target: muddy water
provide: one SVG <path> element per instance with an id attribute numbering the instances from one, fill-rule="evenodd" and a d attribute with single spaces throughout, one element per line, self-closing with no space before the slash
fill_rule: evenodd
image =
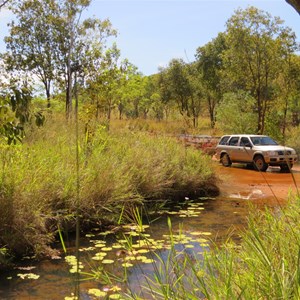
<path id="1" fill-rule="evenodd" d="M 230 168 L 225 168 L 216 164 L 217 172 L 220 176 L 219 184 L 221 192 L 219 197 L 212 199 L 200 199 L 192 204 L 185 198 L 180 207 L 171 208 L 171 213 L 165 212 L 161 213 L 157 219 L 146 232 L 155 240 L 162 240 L 170 233 L 167 224 L 167 218 L 170 217 L 172 221 L 172 230 L 176 233 L 180 232 L 189 237 L 198 232 L 210 233 L 209 238 L 220 243 L 233 229 L 236 233 L 235 237 L 239 238 L 237 232 L 245 227 L 250 204 L 260 208 L 267 206 L 273 207 L 285 204 L 289 192 L 297 193 L 296 183 L 300 185 L 300 167 L 296 166 L 293 171 L 293 175 L 282 173 L 276 168 L 269 168 L 266 173 L 260 173 L 237 165 Z M 37 263 L 30 260 L 25 260 L 15 269 L 5 274 L 0 274 L 0 299 L 6 300 L 36 300 L 45 299 L 50 300 L 63 299 L 74 291 L 74 282 L 69 271 L 70 267 L 64 260 L 62 255 L 60 259 L 47 260 Z M 141 264 L 128 269 L 128 276 L 131 288 L 139 291 L 141 282 L 141 274 L 152 273 L 152 264 Z M 88 280 L 80 283 L 81 299 L 94 299 L 86 293 L 90 288 L 104 288 L 99 282 L 94 280 Z M 86 251 L 80 254 L 84 265 L 84 271 L 90 272 L 90 264 L 95 267 L 98 263 L 91 259 L 93 252 Z M 190 239 L 191 251 L 198 253 L 209 247 L 209 243 L 199 244 Z M 123 268 L 115 264 L 108 270 L 113 271 L 115 275 L 122 277 Z M 37 279 L 21 278 L 19 274 L 27 274 L 32 273 L 40 277 Z M 166 247 L 157 252 L 164 259 L 168 252 Z M 109 252 L 108 259 L 116 259 L 117 250 Z M 91 238 L 86 238 L 81 240 L 85 247 L 89 247 Z M 104 237 L 112 246 L 114 237 L 108 236 Z M 70 246 L 68 255 L 73 253 Z M 179 243 L 176 247 L 183 247 Z"/>

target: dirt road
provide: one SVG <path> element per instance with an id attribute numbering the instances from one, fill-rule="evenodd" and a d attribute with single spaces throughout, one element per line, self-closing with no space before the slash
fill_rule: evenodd
<path id="1" fill-rule="evenodd" d="M 241 165 L 236 164 L 228 168 L 221 166 L 217 161 L 216 163 L 217 173 L 219 174 L 220 178 L 219 186 L 221 191 L 221 195 L 232 198 L 248 200 L 257 203 L 267 203 L 271 205 L 286 202 L 289 194 L 296 195 L 300 193 L 300 165 L 295 165 L 291 173 L 281 173 L 280 168 L 272 167 L 268 168 L 267 172 L 258 172 L 254 170 L 248 169 Z"/>

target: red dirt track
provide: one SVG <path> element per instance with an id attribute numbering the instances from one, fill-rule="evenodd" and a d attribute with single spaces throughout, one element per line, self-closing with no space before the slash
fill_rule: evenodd
<path id="1" fill-rule="evenodd" d="M 242 165 L 237 164 L 227 168 L 222 166 L 216 161 L 217 174 L 219 174 L 220 180 L 218 184 L 221 191 L 221 195 L 241 199 L 250 200 L 256 203 L 263 203 L 271 205 L 275 205 L 279 203 L 285 203 L 288 199 L 288 194 L 296 195 L 300 193 L 300 165 L 295 165 L 291 173 L 284 173 L 280 172 L 280 168 L 270 167 L 268 168 L 267 172 L 258 172 L 254 170 L 247 169 Z"/>

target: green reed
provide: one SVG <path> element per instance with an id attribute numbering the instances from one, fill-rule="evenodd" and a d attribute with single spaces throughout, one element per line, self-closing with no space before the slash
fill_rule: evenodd
<path id="1" fill-rule="evenodd" d="M 147 284 L 142 288 L 148 290 L 148 297 L 144 298 L 139 295 L 129 295 L 127 299 L 213 299 L 299 299 L 300 295 L 300 231 L 299 218 L 300 212 L 299 199 L 295 198 L 284 207 L 276 210 L 267 209 L 263 213 L 254 211 L 250 214 L 248 228 L 241 234 L 242 240 L 238 245 L 229 239 L 221 246 L 212 246 L 209 252 L 205 252 L 201 255 L 197 254 L 193 255 L 176 250 L 172 233 L 170 235 L 171 248 L 165 262 L 158 256 L 154 269 L 154 275 L 148 275 Z"/>

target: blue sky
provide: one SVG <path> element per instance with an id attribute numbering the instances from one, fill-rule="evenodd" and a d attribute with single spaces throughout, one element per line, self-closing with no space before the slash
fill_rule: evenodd
<path id="1" fill-rule="evenodd" d="M 101 19 L 109 18 L 114 28 L 118 30 L 119 34 L 116 41 L 123 58 L 127 58 L 146 76 L 157 72 L 159 66 L 166 67 L 172 58 L 182 58 L 186 61 L 193 61 L 198 47 L 204 45 L 216 37 L 219 32 L 224 31 L 226 22 L 234 13 L 237 8 L 245 8 L 251 5 L 268 12 L 273 16 L 278 16 L 285 21 L 285 25 L 291 27 L 296 34 L 299 42 L 300 36 L 300 17 L 294 9 L 283 0 L 238 0 L 234 1 L 220 0 L 93 0 L 91 5 L 83 16 L 93 16 Z M 1 10 L 0 15 L 0 51 L 4 51 L 3 37 L 7 35 L 6 24 L 10 17 L 6 10 Z"/>

